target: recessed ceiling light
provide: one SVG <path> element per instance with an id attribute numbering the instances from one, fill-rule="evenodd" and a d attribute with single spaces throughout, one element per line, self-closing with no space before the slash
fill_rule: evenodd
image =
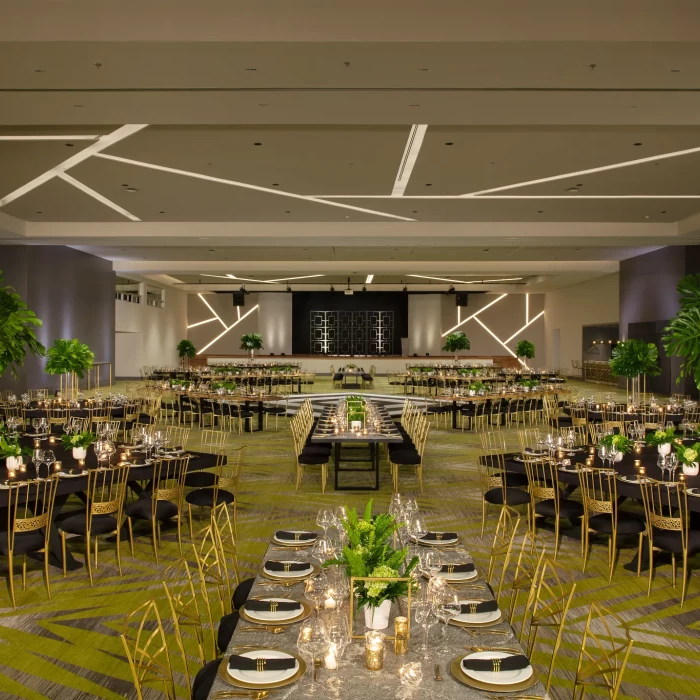
<path id="1" fill-rule="evenodd" d="M 412 210 L 412 213 L 418 213 L 418 210 Z"/>
<path id="2" fill-rule="evenodd" d="M 489 252 L 490 249 L 486 248 L 488 249 L 483 249 L 483 252 Z"/>
<path id="3" fill-rule="evenodd" d="M 209 240 L 209 237 L 199 237 L 199 240 Z"/>
<path id="4" fill-rule="evenodd" d="M 215 249 L 209 249 L 209 252 L 215 252 Z"/>
<path id="5" fill-rule="evenodd" d="M 418 107 L 421 105 L 417 104 L 410 104 L 409 107 Z"/>
<path id="6" fill-rule="evenodd" d="M 285 212 L 286 214 L 290 214 L 291 212 L 290 210 L 286 210 Z"/>
<path id="7" fill-rule="evenodd" d="M 41 214 L 44 212 L 40 211 L 36 211 L 37 214 Z"/>
<path id="8" fill-rule="evenodd" d="M 74 108 L 82 108 L 85 106 L 82 104 L 76 104 L 75 103 Z"/>
<path id="9" fill-rule="evenodd" d="M 257 68 L 251 67 L 247 68 L 245 68 L 246 71 L 253 72 L 257 70 Z"/>
<path id="10" fill-rule="evenodd" d="M 632 145 L 639 147 L 637 146 L 641 146 L 644 144 L 641 142 L 636 142 Z"/>
<path id="11" fill-rule="evenodd" d="M 451 146 L 455 144 L 452 142 L 445 142 L 446 147 L 447 146 Z"/>
<path id="12" fill-rule="evenodd" d="M 261 146 L 262 144 L 262 142 L 254 142 L 253 146 Z"/>
<path id="13" fill-rule="evenodd" d="M 365 284 L 369 284 L 372 283 L 374 276 L 374 274 L 368 274 L 366 280 Z"/>
<path id="14" fill-rule="evenodd" d="M 571 187 L 566 191 L 571 192 L 578 192 L 578 188 L 576 187 Z"/>
<path id="15" fill-rule="evenodd" d="M 675 73 L 680 73 L 681 71 L 681 69 L 671 69 L 670 72 Z"/>
<path id="16" fill-rule="evenodd" d="M 165 214 L 167 212 L 163 211 L 158 212 L 161 214 Z"/>
<path id="17" fill-rule="evenodd" d="M 45 69 L 34 69 L 34 72 L 37 73 L 44 73 L 46 72 Z"/>
<path id="18" fill-rule="evenodd" d="M 279 183 L 272 183 L 273 188 L 274 187 L 278 187 L 279 185 Z"/>
<path id="19" fill-rule="evenodd" d="M 432 70 L 429 68 L 419 68 L 418 70 L 422 72 L 429 72 Z"/>
<path id="20" fill-rule="evenodd" d="M 425 186 L 428 187 L 432 186 L 432 183 L 426 183 Z"/>
<path id="21" fill-rule="evenodd" d="M 668 211 L 664 210 L 659 213 L 663 214 L 666 214 L 667 212 Z"/>
<path id="22" fill-rule="evenodd" d="M 74 144 L 72 143 L 65 143 L 65 146 L 68 147 L 74 147 Z"/>
<path id="23" fill-rule="evenodd" d="M 648 219 L 651 217 L 649 215 L 644 215 L 646 216 L 643 218 Z"/>
<path id="24" fill-rule="evenodd" d="M 125 187 L 129 187 L 129 185 L 125 183 L 120 186 L 127 188 Z"/>
<path id="25" fill-rule="evenodd" d="M 128 187 L 127 186 L 126 191 L 130 193 L 134 193 L 140 191 L 136 188 L 132 187 Z"/>

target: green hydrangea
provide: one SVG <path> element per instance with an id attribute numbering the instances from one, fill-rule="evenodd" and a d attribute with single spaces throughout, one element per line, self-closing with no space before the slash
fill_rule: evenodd
<path id="1" fill-rule="evenodd" d="M 371 523 L 364 520 L 359 520 L 357 524 L 357 530 L 361 533 L 369 532 L 375 527 Z"/>
<path id="2" fill-rule="evenodd" d="M 686 448 L 683 453 L 684 458 L 687 463 L 692 463 L 698 461 L 698 452 L 691 448 Z"/>
<path id="3" fill-rule="evenodd" d="M 370 578 L 390 578 L 398 576 L 398 572 L 390 567 L 385 565 L 379 565 L 369 575 Z M 367 586 L 367 598 L 378 598 L 383 591 L 388 587 L 389 583 L 385 582 L 377 582 L 371 583 Z"/>

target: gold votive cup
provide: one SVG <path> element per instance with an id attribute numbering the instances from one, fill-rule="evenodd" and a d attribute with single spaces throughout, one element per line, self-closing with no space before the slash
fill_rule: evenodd
<path id="1" fill-rule="evenodd" d="M 395 634 L 394 647 L 394 653 L 398 655 L 406 654 L 408 650 L 408 618 L 401 616 L 397 616 L 394 621 L 394 630 Z"/>
<path id="2" fill-rule="evenodd" d="M 302 630 L 302 639 L 305 643 L 310 641 L 312 637 L 313 631 L 311 627 L 303 627 Z"/>
<path id="3" fill-rule="evenodd" d="M 640 466 L 639 470 L 639 474 L 640 476 L 644 476 L 646 472 L 646 470 L 644 466 Z"/>
<path id="4" fill-rule="evenodd" d="M 379 671 L 383 669 L 384 662 L 385 646 L 384 642 L 385 636 L 384 634 L 375 630 L 366 632 L 365 657 L 366 669 L 373 671 Z"/>
<path id="5" fill-rule="evenodd" d="M 60 461 L 56 461 L 55 463 L 54 461 L 53 468 L 54 472 L 60 472 L 62 469 L 62 462 Z"/>
<path id="6" fill-rule="evenodd" d="M 595 453 L 595 448 L 594 446 L 590 446 L 589 449 L 589 455 L 593 456 Z"/>
<path id="7" fill-rule="evenodd" d="M 127 454 L 128 453 L 124 452 L 120 454 L 120 461 L 123 463 L 127 461 Z"/>
<path id="8" fill-rule="evenodd" d="M 642 448 L 641 444 L 636 443 L 634 447 L 634 453 L 637 454 L 641 454 L 642 450 Z"/>
<path id="9" fill-rule="evenodd" d="M 641 466 L 641 460 L 635 458 L 634 463 L 635 470 L 639 470 L 639 469 Z"/>
<path id="10" fill-rule="evenodd" d="M 593 457 L 589 457 L 591 456 L 587 457 L 585 461 L 586 465 L 586 466 L 591 467 L 593 464 Z"/>
<path id="11" fill-rule="evenodd" d="M 51 435 L 48 440 L 49 442 L 49 444 L 53 445 L 56 443 L 56 439 L 55 436 Z"/>
<path id="12" fill-rule="evenodd" d="M 83 459 L 79 459 L 78 462 L 79 467 L 81 467 L 81 469 L 85 467 L 85 460 Z"/>
<path id="13" fill-rule="evenodd" d="M 35 438 L 33 443 L 35 448 L 39 448 L 40 446 L 40 440 L 37 438 Z"/>
<path id="14" fill-rule="evenodd" d="M 16 478 L 16 471 L 13 469 L 9 469 L 8 468 L 7 473 L 9 479 L 13 479 Z"/>

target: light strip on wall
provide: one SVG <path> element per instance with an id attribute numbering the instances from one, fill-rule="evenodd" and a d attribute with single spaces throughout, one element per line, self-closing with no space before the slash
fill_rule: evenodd
<path id="1" fill-rule="evenodd" d="M 217 320 L 217 317 L 212 317 L 212 318 L 192 324 L 188 325 L 187 328 L 193 328 L 213 321 Z"/>
<path id="2" fill-rule="evenodd" d="M 318 274 L 281 278 L 269 280 L 260 280 L 249 278 L 241 278 L 229 273 L 225 275 L 218 275 L 214 274 L 200 273 L 200 276 L 204 276 L 225 279 L 230 279 L 242 281 L 246 281 L 256 283 L 265 283 L 272 284 L 282 282 L 286 282 L 294 280 L 323 277 L 327 275 L 323 274 Z"/>
<path id="3" fill-rule="evenodd" d="M 56 176 L 97 200 L 98 201 L 121 214 L 132 221 L 141 221 L 140 219 L 123 208 L 105 197 L 88 186 L 64 172 L 60 172 Z"/>
<path id="4" fill-rule="evenodd" d="M 488 280 L 481 279 L 477 280 L 461 280 L 429 276 L 413 274 L 409 274 L 406 276 L 417 278 L 434 280 L 460 284 L 476 284 L 489 283 L 513 281 L 519 281 L 523 279 L 522 277 L 492 279 Z"/>
<path id="5" fill-rule="evenodd" d="M 412 125 L 402 157 L 392 191 L 392 197 L 399 197 L 403 196 L 419 154 L 428 125 Z"/>
<path id="6" fill-rule="evenodd" d="M 224 327 L 225 328 L 227 327 L 225 323 L 201 293 L 198 293 L 198 296 L 202 301 L 209 309 Z"/>
<path id="7" fill-rule="evenodd" d="M 312 196 L 295 194 L 284 190 L 268 188 L 241 182 L 174 168 L 168 167 L 107 154 L 99 153 L 98 157 L 141 167 L 184 176 L 233 186 L 301 200 L 314 202 L 389 218 L 406 221 L 415 221 L 415 219 L 388 213 L 316 198 Z"/>
<path id="8" fill-rule="evenodd" d="M 369 284 L 372 283 L 374 276 L 373 274 L 372 274 L 367 275 L 367 276 L 365 284 Z"/>
<path id="9" fill-rule="evenodd" d="M 68 141 L 66 142 L 81 140 L 96 140 L 100 138 L 100 135 L 0 135 L 0 141 Z"/>
<path id="10" fill-rule="evenodd" d="M 547 195 L 543 194 L 531 195 L 487 195 L 482 197 L 479 193 L 473 194 L 449 195 L 403 195 L 402 198 L 408 200 L 455 200 L 477 198 L 500 200 L 559 199 L 565 200 L 569 199 L 614 200 L 639 199 L 691 199 L 689 200 L 700 199 L 700 195 L 646 194 L 606 195 L 587 195 L 583 194 L 563 195 Z M 311 195 L 316 199 L 327 199 L 331 200 L 342 199 L 393 199 L 393 195 L 332 195 L 322 194 L 320 195 Z M 508 187 L 516 187 L 519 185 L 512 185 Z"/>
<path id="11" fill-rule="evenodd" d="M 517 357 L 513 351 L 502 341 L 479 319 L 475 318 L 474 320 L 478 323 L 498 342 L 507 350 L 509 354 L 516 358 L 521 365 L 525 366 L 525 363 Z"/>
<path id="12" fill-rule="evenodd" d="M 271 283 L 282 282 L 287 282 L 293 280 L 305 279 L 312 278 L 322 277 L 327 276 L 324 274 L 314 274 L 310 275 L 298 276 L 281 278 L 277 279 L 267 280 L 265 281 Z"/>
<path id="13" fill-rule="evenodd" d="M 250 311 L 243 315 L 230 326 L 225 328 L 223 332 L 209 343 L 198 351 L 196 355 L 199 355 L 211 346 L 248 316 L 254 311 L 258 309 L 259 305 L 257 303 Z"/>
<path id="14" fill-rule="evenodd" d="M 526 323 L 529 323 L 529 294 L 525 294 L 525 317 Z"/>
<path id="15" fill-rule="evenodd" d="M 527 328 L 539 318 L 545 314 L 544 310 L 538 314 L 527 322 L 526 324 L 507 339 L 503 342 L 507 343 L 514 339 L 517 335 Z"/>
<path id="16" fill-rule="evenodd" d="M 100 151 L 124 139 L 148 126 L 147 124 L 128 124 L 100 138 L 95 142 L 58 165 L 35 178 L 29 182 L 0 199 L 0 207 L 4 206 L 36 188 L 61 173 L 66 171 L 93 156 L 99 155 Z"/>
<path id="17" fill-rule="evenodd" d="M 480 309 L 476 312 L 465 319 L 461 321 L 459 321 L 457 325 L 443 333 L 442 332 L 442 337 L 444 337 L 466 323 L 472 319 L 478 320 L 477 318 L 478 314 L 479 314 L 509 295 L 505 294 L 505 293 L 500 296 L 491 302 Z"/>

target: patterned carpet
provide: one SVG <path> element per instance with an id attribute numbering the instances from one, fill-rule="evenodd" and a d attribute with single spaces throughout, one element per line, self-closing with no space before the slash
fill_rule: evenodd
<path id="1" fill-rule="evenodd" d="M 123 545 L 123 579 L 117 573 L 111 544 L 102 545 L 95 586 L 91 589 L 84 569 L 70 573 L 65 580 L 57 569 L 52 569 L 52 601 L 47 601 L 39 563 L 31 561 L 27 591 L 18 590 L 18 609 L 0 607 L 0 697 L 37 699 L 136 698 L 118 636 L 124 615 L 154 596 L 166 618 L 161 581 L 165 568 L 178 558 L 173 534 L 165 532 L 160 566 L 154 563 L 148 531 L 139 530 L 134 559 Z M 632 550 L 622 550 L 612 585 L 607 584 L 606 545 L 594 545 L 587 572 L 582 575 L 578 541 L 564 535 L 558 561 L 575 575 L 578 585 L 557 664 L 551 697 L 570 698 L 587 607 L 593 601 L 602 602 L 630 622 L 635 642 L 619 698 L 683 700 L 700 697 L 700 666 L 696 663 L 700 635 L 700 586 L 695 575 L 691 579 L 684 609 L 678 607 L 679 592 L 671 587 L 669 565 L 657 570 L 651 597 L 646 597 L 646 581 L 621 568 L 634 555 Z M 369 497 L 374 497 L 376 510 L 387 508 L 392 488 L 387 466 L 383 463 L 380 493 L 320 491 L 320 477 L 312 471 L 307 474 L 298 493 L 294 489 L 295 471 L 285 419 L 276 433 L 272 424 L 267 432 L 237 437 L 235 443 L 248 445 L 239 503 L 240 561 L 243 576 L 254 574 L 271 533 L 279 527 L 312 527 L 319 507 L 342 505 L 363 507 Z M 401 479 L 401 491 L 415 495 L 430 527 L 458 530 L 480 563 L 485 565 L 496 516 L 491 515 L 485 538 L 480 538 L 480 499 L 475 462 L 477 435 L 433 427 L 427 445 L 423 495 L 417 493 L 414 478 L 406 473 Z M 540 637 L 534 661 L 543 667 L 548 665 L 551 641 L 545 634 Z M 604 395 L 610 389 L 587 384 L 583 392 Z M 330 392 L 330 382 L 321 378 L 313 390 Z M 69 546 L 82 560 L 83 544 L 75 540 Z M 376 392 L 390 394 L 384 379 L 379 378 Z M 505 431 L 510 445 L 518 446 L 515 431 Z M 0 591 L 0 606 L 8 606 L 7 590 Z M 194 434 L 188 446 L 197 450 L 198 434 Z M 552 535 L 543 531 L 543 537 L 551 543 Z M 187 697 L 185 688 L 179 688 L 180 697 Z M 5 562 L 0 560 L 3 577 L 6 573 Z M 146 697 L 163 697 L 154 691 Z"/>

